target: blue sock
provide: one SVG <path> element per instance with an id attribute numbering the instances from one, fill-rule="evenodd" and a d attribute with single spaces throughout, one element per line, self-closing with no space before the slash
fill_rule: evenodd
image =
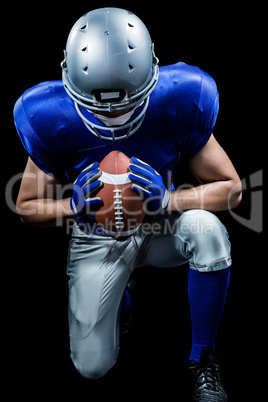
<path id="1" fill-rule="evenodd" d="M 130 299 L 129 292 L 126 290 L 125 289 L 123 296 L 121 304 L 121 313 L 127 309 L 129 307 L 130 303 Z"/>
<path id="2" fill-rule="evenodd" d="M 230 273 L 230 268 L 229 268 L 218 271 L 201 273 L 201 272 L 189 269 L 188 286 L 188 295 L 191 315 L 192 337 L 192 347 L 189 360 L 195 360 L 198 364 L 203 348 L 207 346 L 214 348 L 214 344 L 224 307 L 229 283 Z"/>

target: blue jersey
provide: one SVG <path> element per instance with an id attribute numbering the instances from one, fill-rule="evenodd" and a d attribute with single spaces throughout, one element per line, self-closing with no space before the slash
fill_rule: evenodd
<path id="1" fill-rule="evenodd" d="M 61 81 L 54 81 L 44 82 L 29 89 L 18 99 L 14 109 L 14 117 L 17 130 L 24 146 L 34 163 L 43 171 L 60 179 L 64 178 L 73 181 L 84 168 L 95 161 L 100 162 L 111 150 L 118 150 L 130 157 L 134 156 L 148 163 L 161 174 L 165 183 L 169 185 L 176 170 L 180 154 L 184 153 L 188 157 L 195 155 L 207 142 L 212 132 L 218 112 L 218 93 L 216 85 L 213 79 L 199 68 L 182 63 L 161 67 L 158 82 L 151 96 L 145 118 L 140 128 L 129 138 L 113 142 L 100 139 L 89 132 L 76 111 L 73 100 L 67 94 Z M 90 119 L 100 125 L 102 124 L 92 115 Z M 137 117 L 138 109 L 131 118 Z"/>

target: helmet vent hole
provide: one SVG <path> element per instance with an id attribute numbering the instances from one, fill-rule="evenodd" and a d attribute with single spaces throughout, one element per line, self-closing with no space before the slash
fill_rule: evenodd
<path id="1" fill-rule="evenodd" d="M 128 41 L 128 52 L 130 53 L 136 49 L 136 46 L 132 43 Z"/>
<path id="2" fill-rule="evenodd" d="M 128 25 L 130 28 L 134 28 L 134 25 L 130 23 L 128 23 Z"/>
<path id="3" fill-rule="evenodd" d="M 87 28 L 87 24 L 83 25 L 80 29 L 81 30 L 85 30 Z"/>
<path id="4" fill-rule="evenodd" d="M 130 63 L 129 65 L 129 69 L 131 72 L 134 68 L 134 65 L 133 67 Z"/>
<path id="5" fill-rule="evenodd" d="M 88 66 L 86 66 L 83 68 L 83 72 L 86 74 L 88 74 Z"/>
<path id="6" fill-rule="evenodd" d="M 87 47 L 85 47 L 81 49 L 81 51 L 86 52 L 87 51 Z"/>

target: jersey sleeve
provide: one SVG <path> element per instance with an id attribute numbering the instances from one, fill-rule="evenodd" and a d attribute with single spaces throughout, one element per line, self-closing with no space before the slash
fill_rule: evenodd
<path id="1" fill-rule="evenodd" d="M 38 99 L 33 102 L 28 94 L 33 92 L 32 88 L 26 91 L 17 101 L 14 107 L 14 122 L 19 136 L 24 147 L 32 161 L 44 172 L 54 177 L 60 177 L 62 173 L 55 158 L 48 148 L 46 143 L 42 137 L 37 131 L 34 123 L 33 125 L 34 118 L 38 114 L 36 110 L 39 107 L 40 120 L 42 124 L 42 112 L 40 109 L 41 102 L 38 103 Z M 49 124 L 47 119 L 43 119 L 45 125 Z"/>
<path id="2" fill-rule="evenodd" d="M 219 96 L 216 84 L 212 77 L 200 70 L 201 73 L 200 88 L 199 96 L 196 102 L 196 111 L 192 129 L 184 145 L 183 153 L 188 157 L 193 156 L 200 151 L 209 139 L 213 131 L 216 121 L 219 109 Z"/>

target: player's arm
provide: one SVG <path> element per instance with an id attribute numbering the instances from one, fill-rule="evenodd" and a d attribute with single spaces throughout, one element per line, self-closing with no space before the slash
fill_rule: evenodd
<path id="1" fill-rule="evenodd" d="M 170 192 L 170 201 L 168 206 L 168 210 L 178 210 L 182 211 L 192 209 L 204 209 L 210 211 L 220 211 L 234 208 L 238 206 L 242 197 L 241 182 L 237 173 L 228 156 L 212 135 L 207 143 L 196 155 L 189 159 L 189 168 L 196 177 L 202 184 L 194 188 Z"/>
<path id="2" fill-rule="evenodd" d="M 23 222 L 32 225 L 46 227 L 60 225 L 69 219 L 80 218 L 84 221 L 97 210 L 102 203 L 102 199 L 94 195 L 102 185 L 102 181 L 98 180 L 101 174 L 98 163 L 94 162 L 83 170 L 76 179 L 73 185 L 73 193 L 72 197 L 60 199 L 56 199 L 56 187 L 59 183 L 58 180 L 45 173 L 36 166 L 33 161 L 29 158 L 23 176 L 19 193 L 16 204 L 18 212 Z"/>
<path id="3" fill-rule="evenodd" d="M 67 198 L 58 200 L 54 199 L 56 192 L 56 185 L 58 184 L 58 180 L 48 175 L 38 168 L 29 157 L 27 163 L 23 176 L 16 204 L 18 214 L 20 215 L 22 221 L 30 225 L 47 227 L 56 225 L 59 218 L 63 222 L 70 218 L 74 218 L 74 215 L 70 207 L 70 198 Z"/>

